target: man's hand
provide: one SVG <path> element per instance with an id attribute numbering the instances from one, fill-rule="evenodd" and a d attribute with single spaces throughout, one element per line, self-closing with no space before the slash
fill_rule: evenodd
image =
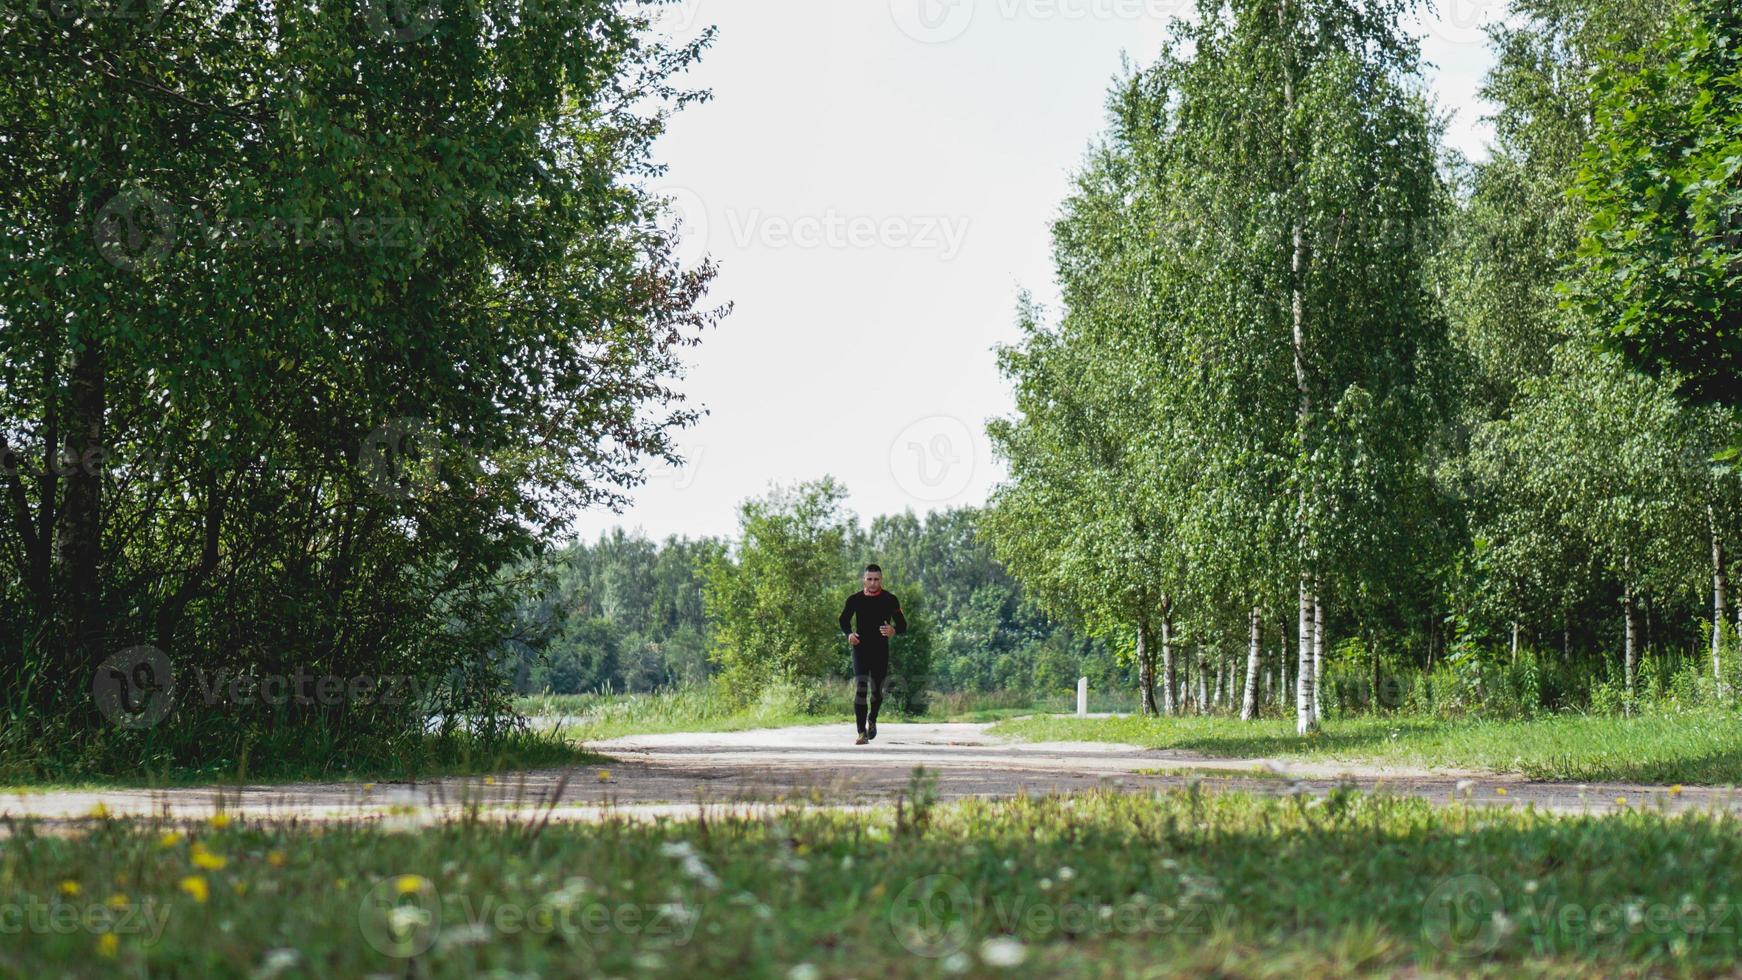
<path id="1" fill-rule="evenodd" d="M 848 642 L 850 646 L 858 646 L 860 643 L 860 636 L 856 633 L 852 633 L 848 635 Z"/>
<path id="2" fill-rule="evenodd" d="M 885 637 L 893 637 L 896 632 L 893 625 L 885 623 L 879 627 L 880 634 Z"/>

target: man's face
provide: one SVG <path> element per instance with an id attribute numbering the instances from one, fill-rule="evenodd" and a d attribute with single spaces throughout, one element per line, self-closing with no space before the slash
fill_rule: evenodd
<path id="1" fill-rule="evenodd" d="M 881 574 L 878 572 L 866 572 L 864 575 L 864 583 L 865 591 L 869 594 L 877 594 L 881 589 Z"/>

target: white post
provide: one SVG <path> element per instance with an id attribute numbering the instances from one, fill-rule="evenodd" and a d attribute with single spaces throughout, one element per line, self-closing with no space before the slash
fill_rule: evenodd
<path id="1" fill-rule="evenodd" d="M 1077 717 L 1088 717 L 1088 677 L 1080 677 L 1077 686 Z"/>

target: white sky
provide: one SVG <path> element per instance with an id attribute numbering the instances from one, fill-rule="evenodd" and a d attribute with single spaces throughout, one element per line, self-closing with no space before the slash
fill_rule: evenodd
<path id="1" fill-rule="evenodd" d="M 1125 52 L 1139 65 L 1154 59 L 1169 19 L 1190 9 L 1192 0 L 684 0 L 666 12 L 668 29 L 688 37 L 715 23 L 720 37 L 689 80 L 714 92 L 713 102 L 681 112 L 656 150 L 671 170 L 659 189 L 674 196 L 684 221 L 687 255 L 711 254 L 722 267 L 711 298 L 736 304 L 733 313 L 689 355 L 691 370 L 680 386 L 708 415 L 678 438 L 688 465 L 654 468 L 624 515 L 592 510 L 575 521 L 584 540 L 618 523 L 656 537 L 735 534 L 737 504 L 778 485 L 832 475 L 843 482 L 859 517 L 982 503 L 1002 474 L 984 434 L 985 420 L 1011 412 L 1011 395 L 996 370 L 993 347 L 1017 339 L 1014 308 L 1021 289 L 1054 306 L 1049 227 L 1084 152 L 1105 126 L 1104 96 Z M 1504 14 L 1505 0 L 1440 0 L 1419 27 L 1437 98 L 1454 115 L 1449 141 L 1474 159 L 1484 157 L 1489 133 L 1476 89 L 1492 60 L 1480 25 Z"/>

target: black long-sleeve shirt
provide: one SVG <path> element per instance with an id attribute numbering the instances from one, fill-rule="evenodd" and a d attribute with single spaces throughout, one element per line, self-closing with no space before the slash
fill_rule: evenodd
<path id="1" fill-rule="evenodd" d="M 893 622 L 897 635 L 907 632 L 907 624 L 898 600 L 894 594 L 884 590 L 873 596 L 862 591 L 849 596 L 839 620 L 843 634 L 859 633 L 860 641 L 858 649 L 869 652 L 888 651 L 888 639 L 879 633 L 879 626 Z M 857 618 L 857 628 L 852 623 Z"/>

